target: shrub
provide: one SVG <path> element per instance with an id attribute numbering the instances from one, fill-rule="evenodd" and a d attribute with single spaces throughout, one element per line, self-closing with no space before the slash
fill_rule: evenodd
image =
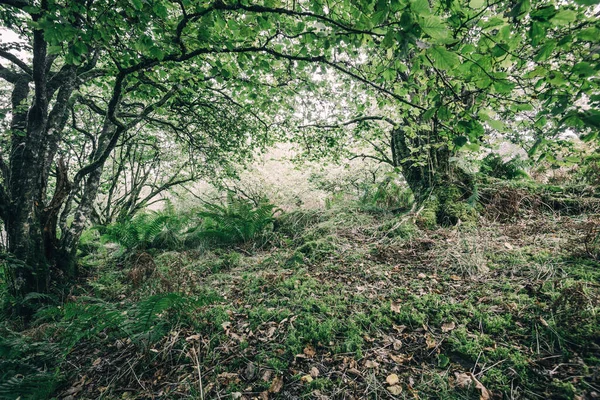
<path id="1" fill-rule="evenodd" d="M 480 172 L 481 173 L 488 176 L 500 179 L 512 180 L 524 178 L 529 176 L 524 169 L 526 166 L 526 161 L 518 157 L 514 157 L 506 162 L 500 155 L 494 153 L 490 153 L 481 161 Z"/>
<path id="2" fill-rule="evenodd" d="M 273 230 L 274 214 L 279 210 L 266 199 L 262 199 L 256 203 L 244 198 L 236 197 L 233 193 L 229 193 L 226 202 L 222 204 L 206 203 L 204 209 L 197 214 L 202 220 L 202 222 L 195 232 L 195 236 L 216 244 L 230 244 L 245 243 L 262 235 L 269 229 Z"/>

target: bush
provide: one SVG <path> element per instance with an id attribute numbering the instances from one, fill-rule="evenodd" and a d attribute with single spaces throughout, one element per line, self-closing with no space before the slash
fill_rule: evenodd
<path id="1" fill-rule="evenodd" d="M 192 225 L 193 221 L 190 215 L 184 214 L 177 214 L 171 204 L 169 203 L 164 211 L 155 211 L 139 214 L 128 220 L 114 223 L 105 227 L 100 227 L 96 228 L 102 233 L 102 240 L 119 244 L 128 251 L 137 250 L 141 251 L 152 248 L 169 250 L 181 249 L 183 245 L 182 235 Z"/>
<path id="2" fill-rule="evenodd" d="M 516 157 L 506 161 L 499 155 L 494 153 L 490 153 L 481 161 L 480 172 L 481 173 L 488 176 L 500 179 L 512 180 L 525 178 L 529 176 L 524 169 L 526 166 L 526 161 L 518 157 Z"/>
<path id="3" fill-rule="evenodd" d="M 204 210 L 196 214 L 202 219 L 202 222 L 193 235 L 214 244 L 234 244 L 245 243 L 260 236 L 268 230 L 272 230 L 275 219 L 274 214 L 279 210 L 266 199 L 263 198 L 255 203 L 247 199 L 236 197 L 233 193 L 229 193 L 226 203 L 220 204 L 215 204 L 209 203 L 205 204 Z"/>

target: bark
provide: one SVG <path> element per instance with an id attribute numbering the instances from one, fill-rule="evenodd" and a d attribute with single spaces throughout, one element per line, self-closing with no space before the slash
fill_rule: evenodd
<path id="1" fill-rule="evenodd" d="M 394 166 L 400 168 L 404 177 L 413 193 L 417 205 L 423 210 L 427 226 L 442 225 L 454 225 L 461 221 L 471 220 L 475 215 L 475 210 L 466 202 L 473 193 L 474 187 L 473 178 L 459 168 L 453 166 L 450 160 L 452 153 L 446 144 L 438 138 L 435 132 L 421 132 L 413 138 L 408 137 L 400 126 L 392 132 L 391 144 Z M 410 149 L 417 149 L 416 153 Z"/>

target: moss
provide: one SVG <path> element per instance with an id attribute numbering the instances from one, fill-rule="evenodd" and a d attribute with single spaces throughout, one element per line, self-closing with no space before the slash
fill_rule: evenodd
<path id="1" fill-rule="evenodd" d="M 479 214 L 476 208 L 467 202 L 468 194 L 465 190 L 457 185 L 450 184 L 436 188 L 425 202 L 417 220 L 417 225 L 423 228 L 429 229 L 433 229 L 438 226 L 451 226 L 455 225 L 460 221 L 464 225 L 474 225 L 478 222 Z"/>

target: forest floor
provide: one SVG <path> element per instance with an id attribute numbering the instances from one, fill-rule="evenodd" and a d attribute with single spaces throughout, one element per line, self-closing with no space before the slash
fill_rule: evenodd
<path id="1" fill-rule="evenodd" d="M 286 213 L 277 222 L 275 232 L 266 242 L 233 248 L 154 253 L 139 252 L 124 261 L 109 251 L 87 257 L 90 273 L 64 305 L 42 312 L 35 326 L 19 333 L 24 357 L 41 358 L 55 346 L 70 348 L 62 357 L 58 369 L 45 368 L 57 377 L 48 388 L 56 398 L 67 399 L 270 399 L 405 399 L 592 399 L 600 397 L 600 266 L 597 259 L 600 254 L 589 238 L 598 225 L 598 214 L 562 215 L 558 213 L 520 211 L 517 218 L 488 213 L 476 226 L 462 225 L 428 231 L 391 214 L 375 213 L 353 206 L 336 206 L 329 210 Z"/>

